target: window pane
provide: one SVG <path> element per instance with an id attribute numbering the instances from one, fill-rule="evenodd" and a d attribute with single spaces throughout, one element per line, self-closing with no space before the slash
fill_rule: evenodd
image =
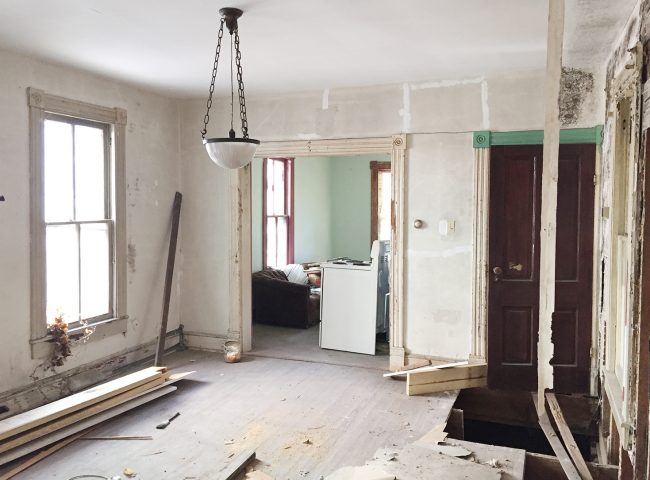
<path id="1" fill-rule="evenodd" d="M 100 128 L 78 125 L 75 128 L 74 144 L 75 150 L 75 196 L 76 220 L 93 220 L 106 218 L 105 205 L 105 160 L 104 131 Z"/>
<path id="2" fill-rule="evenodd" d="M 288 238 L 287 217 L 277 217 L 277 266 L 283 266 L 287 265 L 287 252 Z"/>
<path id="3" fill-rule="evenodd" d="M 273 182 L 274 188 L 273 195 L 274 193 L 274 215 L 281 215 L 286 214 L 285 209 L 285 173 L 284 162 L 280 161 L 274 161 L 275 168 L 274 169 L 274 178 Z"/>
<path id="4" fill-rule="evenodd" d="M 79 292 L 78 259 L 78 239 L 75 225 L 64 225 L 62 226 L 47 226 L 46 231 L 46 288 L 47 294 L 46 307 L 47 323 L 51 324 L 57 314 L 63 314 L 65 322 L 79 321 Z"/>
<path id="5" fill-rule="evenodd" d="M 277 248 L 276 237 L 277 233 L 276 228 L 276 221 L 275 217 L 267 218 L 266 241 L 266 256 L 267 254 L 266 262 L 267 266 L 273 267 L 277 266 Z"/>
<path id="6" fill-rule="evenodd" d="M 270 159 L 267 159 L 266 166 L 266 173 L 265 171 L 266 178 L 266 215 L 274 215 L 273 192 L 273 183 L 274 177 L 273 173 L 274 167 L 274 161 Z"/>
<path id="7" fill-rule="evenodd" d="M 72 126 L 67 123 L 50 120 L 44 120 L 44 218 L 46 222 L 63 221 L 73 220 L 73 181 Z"/>
<path id="8" fill-rule="evenodd" d="M 108 224 L 101 223 L 97 224 L 83 224 L 80 231 L 81 249 L 81 319 L 87 319 L 110 313 L 109 295 L 110 291 L 110 264 L 109 231 Z"/>
<path id="9" fill-rule="evenodd" d="M 380 171 L 378 179 L 378 207 L 379 211 L 378 214 L 379 221 L 378 230 L 378 240 L 390 240 L 391 234 L 391 173 L 388 171 Z"/>

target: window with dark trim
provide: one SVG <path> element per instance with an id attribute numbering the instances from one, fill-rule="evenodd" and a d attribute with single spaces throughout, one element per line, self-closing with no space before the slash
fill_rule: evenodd
<path id="1" fill-rule="evenodd" d="M 293 245 L 294 233 L 293 200 L 294 195 L 293 182 L 293 158 L 265 158 L 263 164 L 263 261 L 264 267 L 281 267 L 293 262 L 293 256 L 294 250 Z"/>
<path id="2" fill-rule="evenodd" d="M 386 162 L 370 161 L 371 177 L 371 243 L 375 240 L 390 240 L 391 232 L 391 162 Z"/>

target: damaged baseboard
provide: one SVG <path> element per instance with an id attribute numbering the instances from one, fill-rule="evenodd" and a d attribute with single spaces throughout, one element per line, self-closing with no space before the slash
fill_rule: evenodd
<path id="1" fill-rule="evenodd" d="M 104 381 L 111 377 L 124 374 L 129 370 L 152 359 L 157 347 L 157 338 L 146 343 L 127 349 L 115 354 L 36 381 L 29 385 L 10 390 L 0 394 L 0 406 L 6 407 L 6 411 L 0 410 L 0 419 L 11 416 L 42 405 L 72 394 Z M 170 349 L 183 348 L 183 326 L 167 333 L 165 345 L 166 350 Z"/>
<path id="2" fill-rule="evenodd" d="M 184 331 L 183 336 L 184 346 L 189 349 L 216 352 L 222 352 L 226 341 L 239 340 L 239 335 L 225 335 L 194 331 Z"/>

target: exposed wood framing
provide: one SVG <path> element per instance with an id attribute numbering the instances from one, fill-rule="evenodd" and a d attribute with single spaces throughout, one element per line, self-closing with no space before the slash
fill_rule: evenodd
<path id="1" fill-rule="evenodd" d="M 560 478 L 564 478 L 564 474 L 559 460 L 555 457 L 546 455 L 526 452 L 525 477 L 528 480 L 546 480 Z M 594 479 L 595 480 L 618 480 L 618 467 L 611 465 L 607 465 L 592 463 L 586 463 Z"/>
<path id="2" fill-rule="evenodd" d="M 403 304 L 404 300 L 405 222 L 406 182 L 406 135 L 396 135 L 387 137 L 298 141 L 262 142 L 256 153 L 256 158 L 275 157 L 333 156 L 346 156 L 372 154 L 391 154 L 391 169 L 393 213 L 390 267 L 391 296 L 390 311 L 390 369 L 396 371 L 405 365 Z M 245 170 L 241 168 L 231 184 L 231 212 L 236 212 L 231 221 L 231 230 L 240 239 L 230 241 L 233 248 L 231 259 L 241 263 L 240 272 L 246 264 L 250 273 L 251 258 L 250 239 L 248 248 L 244 248 L 242 238 L 250 238 L 250 167 Z M 252 288 L 250 281 L 242 281 L 242 272 L 236 280 L 231 279 L 231 303 L 233 297 L 238 298 L 237 302 L 243 302 L 246 298 L 246 309 L 250 310 L 250 293 Z M 231 311 L 231 330 L 237 321 L 237 331 L 245 333 L 248 338 L 243 339 L 243 345 L 249 345 L 249 319 Z M 242 210 L 240 205 L 244 205 L 246 210 Z"/>
<path id="3" fill-rule="evenodd" d="M 540 290 L 538 344 L 538 400 L 537 407 L 540 420 L 546 415 L 544 407 L 545 403 L 544 390 L 553 388 L 553 370 L 550 363 L 553 356 L 552 329 L 552 317 L 555 305 L 556 220 L 559 144 L 560 121 L 559 116 L 559 104 L 564 22 L 564 0 L 549 0 L 546 77 L 545 82 L 545 116 L 543 154 L 542 193 L 540 247 Z"/>
<path id="4" fill-rule="evenodd" d="M 538 398 L 533 392 L 532 396 L 539 418 L 539 424 L 553 450 L 561 464 L 563 470 L 569 480 L 581 480 L 581 478 L 553 428 L 545 409 L 545 403 L 540 406 L 538 403 Z"/>

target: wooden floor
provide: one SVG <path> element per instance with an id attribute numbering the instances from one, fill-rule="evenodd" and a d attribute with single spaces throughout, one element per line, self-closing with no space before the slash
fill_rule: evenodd
<path id="1" fill-rule="evenodd" d="M 152 435 L 151 441 L 77 441 L 16 477 L 17 480 L 49 479 L 66 480 L 79 475 L 98 475 L 110 478 L 130 467 L 141 480 L 213 480 L 240 451 L 255 449 L 260 462 L 257 467 L 278 479 L 319 479 L 346 465 L 363 465 L 381 447 L 402 447 L 419 438 L 436 425 L 445 421 L 458 392 L 449 392 L 417 397 L 406 397 L 404 382 L 383 378 L 380 372 L 371 368 L 247 356 L 238 364 L 225 364 L 220 354 L 186 351 L 166 356 L 168 366 L 178 371 L 197 370 L 192 379 L 179 382 L 178 391 L 103 424 L 91 435 Z M 182 414 L 163 431 L 154 427 L 177 412 Z"/>
<path id="2" fill-rule="evenodd" d="M 258 324 L 253 324 L 253 348 L 252 355 L 259 356 L 299 360 L 339 365 L 354 366 L 379 370 L 388 371 L 389 365 L 388 344 L 377 343 L 376 355 L 369 355 L 323 349 L 319 347 L 319 324 L 307 329 L 300 329 Z"/>

